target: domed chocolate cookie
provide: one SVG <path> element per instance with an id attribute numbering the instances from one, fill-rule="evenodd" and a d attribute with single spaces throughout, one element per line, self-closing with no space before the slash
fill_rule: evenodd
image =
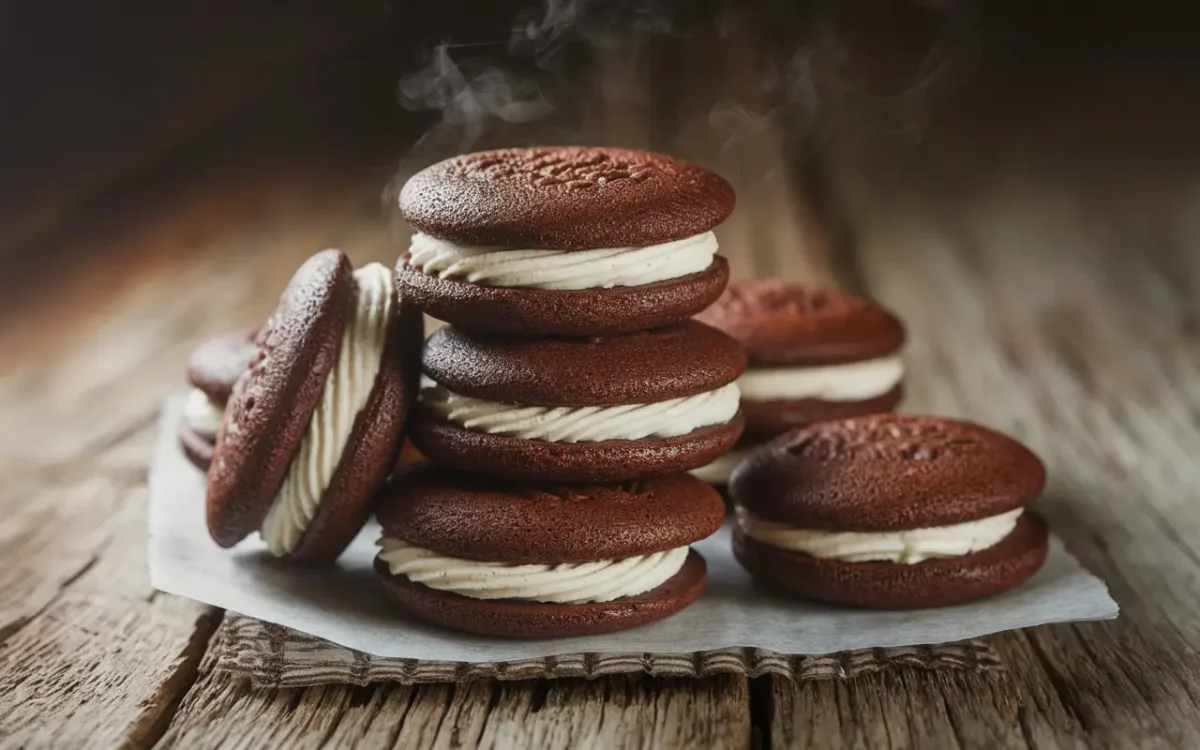
<path id="1" fill-rule="evenodd" d="M 716 303 L 695 317 L 729 334 L 745 346 L 750 366 L 739 382 L 747 425 L 739 449 L 745 451 L 782 433 L 817 422 L 891 411 L 902 401 L 904 364 L 899 352 L 906 338 L 901 323 L 891 314 L 866 299 L 835 290 L 806 288 L 772 280 L 733 281 Z M 725 457 L 700 473 L 707 481 L 724 484 L 737 461 Z"/>
<path id="2" fill-rule="evenodd" d="M 728 264 L 719 256 L 713 228 L 731 213 L 735 195 L 727 182 L 708 170 L 662 154 L 611 148 L 546 147 L 511 149 L 470 154 L 438 163 L 418 173 L 402 188 L 400 210 L 417 231 L 397 267 L 397 283 L 419 308 L 437 319 L 470 329 L 530 335 L 582 336 L 626 333 L 679 322 L 716 300 L 728 279 Z"/>
<path id="3" fill-rule="evenodd" d="M 729 485 L 737 516 L 733 547 L 740 562 L 756 578 L 776 588 L 805 597 L 858 606 L 898 609 L 944 606 L 993 595 L 1020 585 L 1042 566 L 1049 546 L 1045 522 L 1025 509 L 1043 490 L 1046 478 L 1043 463 L 1019 442 L 975 424 L 942 418 L 885 414 L 819 423 L 778 438 L 752 453 L 734 472 Z"/>
<path id="4" fill-rule="evenodd" d="M 256 351 L 254 340 L 257 329 L 250 328 L 219 336 L 201 343 L 190 355 L 187 367 L 187 378 L 191 388 L 186 400 L 179 428 L 180 443 L 185 456 L 200 469 L 206 471 L 211 463 L 213 447 L 227 401 L 237 379 L 247 368 Z"/>
<path id="5" fill-rule="evenodd" d="M 724 504 L 716 493 L 691 477 L 676 475 L 608 485 L 514 485 L 474 479 L 426 465 L 412 470 L 384 490 L 376 513 L 384 532 L 375 566 L 386 587 L 408 613 L 442 626 L 474 633 L 514 637 L 559 637 L 606 633 L 638 626 L 675 614 L 699 597 L 706 580 L 704 559 L 688 547 L 718 530 L 724 518 Z"/>
<path id="6" fill-rule="evenodd" d="M 624 336 L 583 339 L 530 339 L 469 332 L 444 326 L 429 338 L 424 357 L 425 384 L 410 436 L 416 446 L 428 459 L 446 466 L 511 479 L 560 482 L 606 482 L 684 471 L 706 464 L 735 444 L 742 427 L 735 381 L 744 368 L 744 355 L 737 343 L 720 332 L 691 320 L 682 324 Z"/>
<path id="7" fill-rule="evenodd" d="M 283 294 L 278 308 L 257 336 L 258 350 L 247 372 L 236 382 L 217 441 L 209 477 L 207 511 L 209 532 L 220 546 L 231 547 L 253 531 L 259 531 L 272 554 L 300 562 L 329 562 L 337 557 L 360 529 L 370 513 L 369 502 L 395 464 L 410 403 L 415 395 L 422 330 L 421 315 L 396 295 L 389 269 L 373 263 L 355 272 L 342 252 L 328 249 L 305 261 Z"/>

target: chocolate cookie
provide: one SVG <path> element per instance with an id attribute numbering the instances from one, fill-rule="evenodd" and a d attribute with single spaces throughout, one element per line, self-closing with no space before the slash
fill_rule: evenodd
<path id="1" fill-rule="evenodd" d="M 718 530 L 724 518 L 722 499 L 697 480 L 681 475 L 608 485 L 520 486 L 481 481 L 426 465 L 413 469 L 383 490 L 377 513 L 383 532 L 375 568 L 404 611 L 447 628 L 482 634 L 515 637 L 562 637 L 612 632 L 652 622 L 676 613 L 700 596 L 706 579 L 704 559 L 688 547 Z"/>
<path id="2" fill-rule="evenodd" d="M 661 154 L 608 148 L 550 147 L 504 150 L 464 155 L 432 166 L 414 176 L 401 191 L 400 209 L 417 231 L 397 267 L 397 283 L 418 307 L 437 319 L 470 329 L 530 335 L 582 336 L 620 334 L 679 322 L 717 300 L 728 279 L 728 265 L 717 253 L 717 240 L 711 230 L 728 216 L 735 202 L 731 187 L 710 171 Z"/>
<path id="3" fill-rule="evenodd" d="M 738 280 L 730 284 L 717 302 L 695 317 L 731 335 L 745 347 L 751 367 L 800 367 L 846 364 L 891 355 L 901 348 L 905 340 L 904 326 L 895 316 L 872 301 L 839 290 L 808 288 L 776 280 Z"/>
<path id="4" fill-rule="evenodd" d="M 200 344 L 190 355 L 187 367 L 187 379 L 192 388 L 188 395 L 179 427 L 179 436 L 181 447 L 186 457 L 199 468 L 206 471 L 211 463 L 213 447 L 227 401 L 237 379 L 247 368 L 256 351 L 254 340 L 257 329 L 248 328 L 210 339 Z"/>
<path id="5" fill-rule="evenodd" d="M 604 482 L 683 471 L 703 465 L 734 445 L 743 427 L 735 381 L 744 366 L 744 356 L 736 341 L 693 320 L 674 326 L 617 337 L 537 340 L 443 328 L 431 335 L 425 350 L 424 369 L 427 380 L 410 436 L 421 453 L 439 464 L 504 478 L 556 482 Z"/>
<path id="6" fill-rule="evenodd" d="M 209 475 L 207 511 L 209 532 L 217 543 L 228 548 L 258 529 L 273 554 L 300 562 L 329 562 L 339 555 L 369 517 L 369 501 L 395 464 L 410 403 L 414 395 L 422 327 L 421 315 L 396 295 L 389 269 L 374 263 L 355 272 L 342 252 L 328 249 L 305 261 L 284 292 L 277 309 L 257 336 L 258 350 L 247 372 L 236 382 L 218 438 Z"/>
<path id="7" fill-rule="evenodd" d="M 750 366 L 739 382 L 747 425 L 742 441 L 754 445 L 788 431 L 821 421 L 893 411 L 903 398 L 903 362 L 898 352 L 904 341 L 904 329 L 895 317 L 870 301 L 838 291 L 803 288 L 778 281 L 752 280 L 732 282 L 719 301 L 695 317 L 730 334 L 745 346 Z M 710 479 L 722 479 L 717 466 L 706 472 Z"/>
<path id="8" fill-rule="evenodd" d="M 1019 586 L 1042 566 L 1049 537 L 1044 522 L 1025 509 L 1045 488 L 1045 467 L 1033 453 L 1014 440 L 975 424 L 942 418 L 883 414 L 821 423 L 784 435 L 754 452 L 734 470 L 728 487 L 739 519 L 734 533 L 737 558 L 755 577 L 772 586 L 807 597 L 864 607 L 911 608 L 952 605 Z"/>

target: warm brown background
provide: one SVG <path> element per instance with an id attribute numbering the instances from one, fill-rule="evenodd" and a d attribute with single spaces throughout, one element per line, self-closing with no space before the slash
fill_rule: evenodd
<path id="1" fill-rule="evenodd" d="M 1197 502 L 1200 407 L 1197 88 L 1193 26 L 1174 4 L 1012 3 L 707 3 L 669 14 L 675 4 L 585 3 L 538 79 L 557 107 L 535 123 L 486 122 L 474 135 L 459 117 L 480 107 L 520 115 L 494 94 L 459 103 L 451 120 L 396 105 L 397 84 L 427 63 L 430 44 L 450 38 L 454 60 L 478 75 L 503 55 L 520 11 L 512 3 L 222 2 L 108 4 L 2 0 L 0 13 L 0 476 L 0 743 L 28 747 L 171 743 L 408 746 L 655 743 L 673 745 L 1164 747 L 1200 744 L 1200 506 Z M 343 246 L 355 260 L 395 260 L 405 229 L 389 227 L 383 194 L 396 175 L 465 147 L 546 140 L 653 146 L 697 159 L 724 172 L 739 190 L 739 209 L 719 235 L 736 273 L 845 285 L 878 296 L 911 324 L 909 409 L 966 415 L 1018 435 L 1046 457 L 1054 481 L 1040 507 L 1077 557 L 1107 580 L 1124 613 L 1116 622 L 1039 628 L 988 639 L 1010 670 L 1003 676 L 897 669 L 844 682 L 794 683 L 777 678 L 662 681 L 635 678 L 447 687 L 326 688 L 258 691 L 211 668 L 224 613 L 150 590 L 145 574 L 145 462 L 160 399 L 180 388 L 183 359 L 198 339 L 264 315 L 296 262 L 322 246 Z M 624 20 L 587 15 L 599 6 L 624 8 Z M 509 65 L 527 79 L 540 68 L 525 58 Z"/>

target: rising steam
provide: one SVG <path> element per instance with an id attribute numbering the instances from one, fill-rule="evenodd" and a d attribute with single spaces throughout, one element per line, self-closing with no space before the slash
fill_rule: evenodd
<path id="1" fill-rule="evenodd" d="M 687 155 L 692 151 L 716 149 L 735 158 L 749 144 L 785 133 L 790 156 L 803 158 L 833 132 L 861 125 L 918 138 L 926 126 L 931 102 L 961 83 L 979 55 L 968 3 L 948 0 L 912 0 L 940 29 L 913 75 L 884 92 L 863 84 L 862 67 L 838 22 L 838 2 L 803 4 L 772 2 L 753 4 L 730 0 L 684 14 L 675 3 L 646 0 L 544 0 L 520 13 L 487 44 L 456 44 L 449 39 L 430 47 L 423 66 L 400 79 L 397 98 L 405 109 L 437 113 L 437 120 L 405 157 L 384 198 L 393 206 L 397 190 L 412 173 L 437 160 L 481 147 L 593 141 L 598 137 L 579 128 L 579 113 L 615 106 L 613 99 L 647 87 L 647 76 L 637 62 L 647 49 L 668 47 L 677 68 L 706 62 L 720 72 L 726 56 L 751 51 L 760 83 L 748 97 L 744 80 L 717 76 L 704 92 L 688 91 L 689 102 L 676 90 L 653 90 L 653 97 L 682 97 L 675 105 L 677 138 L 661 147 Z M 599 62 L 606 76 L 623 75 L 622 81 L 596 80 L 581 72 L 596 69 Z M 659 106 L 656 112 L 670 114 L 673 108 Z"/>

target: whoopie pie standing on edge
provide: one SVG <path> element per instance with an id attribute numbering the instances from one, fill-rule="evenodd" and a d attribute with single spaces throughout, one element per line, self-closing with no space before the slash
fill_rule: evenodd
<path id="1" fill-rule="evenodd" d="M 700 597 L 706 580 L 705 560 L 688 546 L 714 533 L 724 521 L 724 503 L 715 491 L 685 473 L 611 485 L 521 486 L 425 466 L 396 477 L 384 491 L 376 513 L 384 532 L 375 566 L 386 587 L 405 611 L 439 625 L 473 633 L 514 637 L 562 637 L 605 633 L 646 624 L 676 613 Z"/>
<path id="2" fill-rule="evenodd" d="M 589 336 L 628 333 L 679 322 L 717 300 L 728 279 L 728 263 L 717 254 L 717 239 L 711 230 L 729 216 L 736 200 L 730 184 L 711 171 L 662 154 L 613 148 L 546 147 L 497 150 L 464 155 L 440 162 L 416 174 L 402 189 L 398 207 L 416 232 L 397 266 L 398 287 L 422 310 L 437 319 L 467 329 L 542 336 Z"/>
<path id="3" fill-rule="evenodd" d="M 257 335 L 257 351 L 248 369 L 237 381 L 230 396 L 208 474 L 207 517 L 210 535 L 220 546 L 230 547 L 257 530 L 273 554 L 295 562 L 322 563 L 335 560 L 367 521 L 371 499 L 397 461 L 402 432 L 416 388 L 423 319 L 417 311 L 397 297 L 390 269 L 373 263 L 354 271 L 343 252 L 326 249 L 307 260 L 293 276 L 275 311 Z"/>
<path id="4" fill-rule="evenodd" d="M 737 515 L 733 548 L 741 564 L 757 579 L 774 588 L 803 597 L 847 605 L 887 609 L 914 609 L 964 603 L 1018 587 L 1041 568 L 1048 551 L 1048 530 L 1041 518 L 1026 509 L 1043 491 L 1047 476 L 1042 462 L 1019 442 L 975 424 L 936 417 L 885 414 L 817 423 L 771 441 L 734 470 L 729 487 Z"/>
<path id="5" fill-rule="evenodd" d="M 206 472 L 211 463 L 214 445 L 227 403 L 236 381 L 246 370 L 256 351 L 255 339 L 256 329 L 249 328 L 219 336 L 201 343 L 190 355 L 187 367 L 187 379 L 191 387 L 187 397 L 179 427 L 179 438 L 183 454 L 196 466 Z"/>
<path id="6" fill-rule="evenodd" d="M 743 426 L 736 380 L 745 368 L 745 354 L 734 339 L 688 318 L 718 298 L 729 276 L 712 231 L 734 208 L 733 190 L 715 173 L 662 154 L 606 148 L 546 147 L 467 154 L 432 166 L 414 176 L 401 191 L 400 210 L 417 231 L 396 269 L 397 287 L 428 315 L 448 323 L 427 341 L 419 406 L 410 429 L 410 440 L 437 468 L 396 474 L 378 513 L 384 532 L 376 570 L 406 611 L 448 628 L 505 636 L 581 635 L 629 628 L 666 617 L 696 600 L 706 581 L 706 563 L 688 547 L 717 530 L 725 513 L 718 494 L 684 472 L 709 462 L 735 444 Z"/>
<path id="7" fill-rule="evenodd" d="M 718 301 L 695 317 L 737 339 L 745 347 L 750 366 L 738 381 L 747 426 L 737 447 L 714 462 L 695 471 L 694 475 L 714 485 L 726 485 L 733 469 L 759 445 L 783 433 L 820 421 L 894 411 L 902 399 L 904 366 L 900 351 L 905 341 L 905 328 L 895 316 L 872 301 L 836 290 L 809 288 L 774 280 L 744 280 L 731 282 Z"/>

